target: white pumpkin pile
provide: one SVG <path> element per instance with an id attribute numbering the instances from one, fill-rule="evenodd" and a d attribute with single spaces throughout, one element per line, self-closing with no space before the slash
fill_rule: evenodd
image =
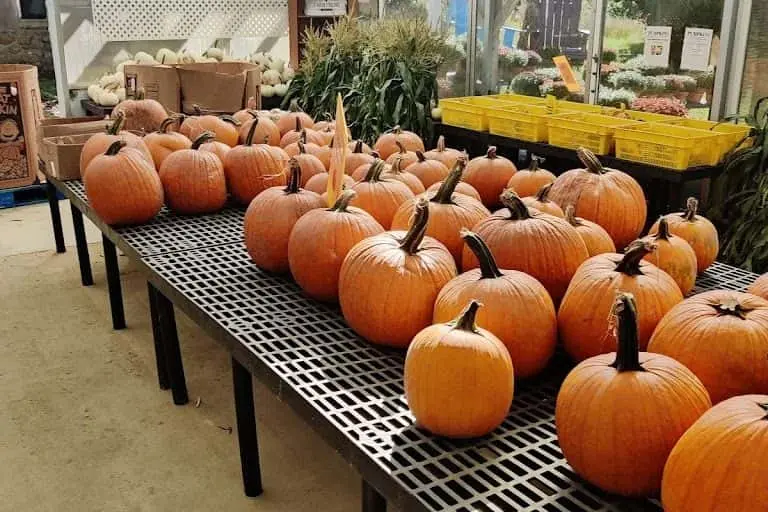
<path id="1" fill-rule="evenodd" d="M 262 97 L 270 97 L 274 96 L 283 97 L 287 93 L 290 82 L 295 77 L 295 71 L 281 59 L 277 58 L 273 58 L 268 54 L 259 52 L 251 55 L 249 60 L 253 63 L 258 65 L 262 73 L 262 82 L 261 91 Z"/>

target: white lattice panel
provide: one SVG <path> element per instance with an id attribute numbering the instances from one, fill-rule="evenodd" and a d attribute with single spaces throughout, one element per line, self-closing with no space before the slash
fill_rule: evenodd
<path id="1" fill-rule="evenodd" d="M 177 40 L 195 38 L 267 37 L 284 35 L 287 30 L 287 0 L 91 0 L 94 23 L 98 31 L 109 41 L 158 40 Z"/>

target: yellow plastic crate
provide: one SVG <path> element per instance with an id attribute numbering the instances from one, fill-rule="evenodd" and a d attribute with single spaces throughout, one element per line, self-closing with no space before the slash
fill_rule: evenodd
<path id="1" fill-rule="evenodd" d="M 603 114 L 610 115 L 612 112 L 620 110 L 615 108 L 589 104 L 581 102 L 568 101 L 564 100 L 555 100 L 554 105 L 556 112 L 577 112 L 595 114 Z"/>
<path id="2" fill-rule="evenodd" d="M 546 98 L 531 96 L 517 94 L 511 93 L 506 93 L 502 94 L 485 96 L 485 98 L 489 98 L 503 101 L 508 102 L 528 104 L 535 105 L 545 105 L 547 101 Z"/>
<path id="3" fill-rule="evenodd" d="M 665 122 L 679 126 L 696 129 L 709 131 L 718 135 L 717 140 L 719 148 L 719 159 L 721 159 L 729 152 L 738 146 L 750 132 L 750 126 L 743 124 L 739 125 L 725 122 L 717 122 L 706 120 L 702 120 L 682 118 L 677 117 Z M 745 145 L 750 145 L 752 142 L 745 142 Z"/>
<path id="4" fill-rule="evenodd" d="M 440 106 L 443 110 L 442 119 L 445 124 L 469 129 L 477 131 L 489 131 L 489 120 L 487 115 L 489 111 L 498 109 L 513 103 L 520 103 L 543 106 L 546 99 L 515 94 L 500 94 L 498 95 L 459 97 L 440 100 Z"/>
<path id="5" fill-rule="evenodd" d="M 640 122 L 603 115 L 578 112 L 555 115 L 549 118 L 548 140 L 550 145 L 572 149 L 583 147 L 599 155 L 606 155 L 612 152 L 614 144 L 614 133 L 617 128 L 623 126 L 631 126 L 641 124 Z"/>
<path id="6" fill-rule="evenodd" d="M 546 142 L 548 137 L 548 121 L 552 114 L 551 108 L 544 106 L 512 103 L 503 107 L 488 110 L 487 115 L 489 122 L 489 133 L 531 142 Z"/>
<path id="7" fill-rule="evenodd" d="M 720 150 L 717 141 L 719 135 L 707 131 L 669 124 L 657 123 L 645 123 L 638 126 L 627 126 L 615 129 L 616 157 L 623 159 L 678 170 L 684 170 L 691 167 L 706 165 L 716 165 L 720 158 Z"/>

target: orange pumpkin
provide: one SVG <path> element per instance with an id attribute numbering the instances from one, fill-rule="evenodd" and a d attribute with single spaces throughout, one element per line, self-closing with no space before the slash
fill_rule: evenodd
<path id="1" fill-rule="evenodd" d="M 522 198 L 523 202 L 530 208 L 533 208 L 541 212 L 550 214 L 560 218 L 565 218 L 565 214 L 559 205 L 549 199 L 549 194 L 552 184 L 549 184 L 544 186 L 537 192 L 535 196 L 526 197 Z"/>
<path id="2" fill-rule="evenodd" d="M 507 183 L 507 187 L 515 191 L 519 196 L 523 198 L 536 195 L 541 188 L 554 182 L 557 177 L 549 171 L 538 166 L 542 159 L 534 155 L 531 158 L 531 163 L 528 169 L 521 170 L 514 174 Z"/>
<path id="3" fill-rule="evenodd" d="M 284 148 L 285 153 L 290 157 L 297 156 L 300 152 L 298 143 L 301 142 L 304 146 L 304 151 L 309 154 L 313 155 L 319 159 L 323 164 L 326 170 L 330 168 L 331 150 L 328 146 L 324 146 L 311 142 L 306 142 L 306 136 L 300 136 L 296 142 L 290 144 Z"/>
<path id="4" fill-rule="evenodd" d="M 123 129 L 146 133 L 157 131 L 164 120 L 168 118 L 168 114 L 164 107 L 158 102 L 152 99 L 145 99 L 143 89 L 137 90 L 136 99 L 126 99 L 115 106 L 112 112 L 111 116 L 114 120 L 121 116 L 125 118 L 125 124 Z"/>
<path id="5" fill-rule="evenodd" d="M 475 188 L 465 182 L 461 182 L 456 185 L 455 192 L 457 193 L 466 195 L 475 199 L 481 201 L 480 195 Z M 444 181 L 440 181 L 435 183 L 427 188 L 427 192 L 436 192 L 443 186 Z"/>
<path id="6" fill-rule="evenodd" d="M 312 176 L 306 183 L 304 187 L 306 189 L 322 195 L 327 192 L 328 181 L 330 176 L 326 171 Z M 350 189 L 355 183 L 353 179 L 349 176 L 345 175 L 342 180 L 342 189 Z"/>
<path id="7" fill-rule="evenodd" d="M 616 253 L 616 248 L 614 242 L 608 233 L 599 225 L 590 221 L 575 216 L 573 205 L 568 205 L 565 210 L 565 218 L 576 230 L 586 245 L 588 253 L 590 257 L 600 254 L 607 253 Z"/>
<path id="8" fill-rule="evenodd" d="M 265 116 L 259 116 L 256 111 L 247 111 L 250 117 L 247 121 L 242 121 L 239 130 L 239 140 L 242 144 L 249 133 L 252 124 L 258 124 L 253 139 L 258 142 L 263 142 L 272 146 L 279 146 L 281 139 L 280 133 L 275 123 Z"/>
<path id="9" fill-rule="evenodd" d="M 420 180 L 424 187 L 428 187 L 445 179 L 450 174 L 450 170 L 440 160 L 427 160 L 421 151 L 416 151 L 417 161 L 409 166 L 407 171 L 415 176 Z"/>
<path id="10" fill-rule="evenodd" d="M 289 161 L 290 177 L 287 187 L 277 186 L 267 189 L 253 199 L 246 212 L 244 222 L 245 245 L 250 256 L 256 265 L 265 270 L 277 273 L 289 272 L 288 248 L 291 231 L 300 217 L 311 210 L 324 207 L 324 203 L 318 194 L 300 188 L 301 170 L 297 161 L 293 158 Z"/>
<path id="11" fill-rule="evenodd" d="M 194 214 L 211 213 L 217 211 L 223 207 L 227 199 L 227 190 L 223 164 L 214 153 L 199 150 L 200 146 L 207 141 L 215 139 L 215 135 L 211 132 L 205 132 L 196 139 L 190 149 L 182 149 L 173 153 L 166 158 L 159 170 L 159 174 L 163 187 L 166 201 L 170 209 L 180 214 Z"/>
<path id="12" fill-rule="evenodd" d="M 359 140 L 355 142 L 351 153 L 347 153 L 345 161 L 345 173 L 350 176 L 357 169 L 362 166 L 368 166 L 371 164 L 375 157 L 371 155 L 363 150 L 364 143 Z"/>
<path id="13" fill-rule="evenodd" d="M 242 109 L 232 114 L 232 116 L 235 120 L 239 122 L 241 126 L 255 117 L 260 115 L 258 110 L 255 110 L 255 106 L 254 108 L 248 108 Z"/>
<path id="14" fill-rule="evenodd" d="M 152 165 L 141 152 L 133 148 L 127 147 L 125 141 L 117 140 L 112 143 L 103 154 L 92 159 L 88 165 L 83 181 L 90 205 L 103 221 L 110 225 L 124 225 L 141 224 L 149 221 L 159 212 L 163 204 L 163 188 L 157 173 Z"/>
<path id="15" fill-rule="evenodd" d="M 215 134 L 216 140 L 232 147 L 237 146 L 239 139 L 238 122 L 230 116 L 198 115 L 183 118 L 179 131 L 191 140 L 196 140 L 203 132 L 211 132 Z"/>
<path id="16" fill-rule="evenodd" d="M 399 141 L 406 151 L 410 151 L 414 152 L 418 150 L 423 152 L 425 150 L 423 142 L 421 138 L 413 132 L 402 130 L 399 126 L 395 126 L 392 130 L 381 135 L 377 140 L 373 149 L 379 154 L 382 159 L 388 159 L 390 155 L 400 151 L 398 144 Z"/>
<path id="17" fill-rule="evenodd" d="M 675 358 L 692 370 L 702 381 L 707 388 L 714 404 L 737 395 L 756 393 L 768 393 L 768 301 L 750 294 L 723 290 L 716 290 L 695 295 L 675 306 L 658 324 L 649 343 L 649 350 Z"/>
<path id="18" fill-rule="evenodd" d="M 691 371 L 673 359 L 662 355 L 639 351 L 637 305 L 630 293 L 620 293 L 614 306 L 618 335 L 617 352 L 595 356 L 577 365 L 565 379 L 557 396 L 555 418 L 559 445 L 568 463 L 582 478 L 606 491 L 620 495 L 649 497 L 657 495 L 661 487 L 664 465 L 675 444 L 685 432 L 711 405 L 706 389 Z"/>
<path id="19" fill-rule="evenodd" d="M 361 209 L 349 206 L 349 202 L 355 195 L 355 191 L 345 190 L 331 209 L 319 208 L 308 212 L 297 221 L 289 237 L 288 250 L 288 257 L 292 276 L 307 295 L 315 299 L 330 302 L 338 301 L 338 285 L 340 269 L 346 256 L 355 245 L 366 238 L 383 233 L 384 229 L 373 217 Z"/>
<path id="20" fill-rule="evenodd" d="M 373 151 L 372 155 L 373 159 L 369 163 L 360 165 L 352 172 L 351 177 L 355 182 L 359 181 L 364 180 L 370 169 L 372 164 L 379 160 L 379 154 Z M 384 176 L 391 171 L 391 165 L 387 164 L 388 163 L 382 161 L 383 165 L 383 171 L 382 175 Z"/>
<path id="21" fill-rule="evenodd" d="M 281 137 L 279 145 L 284 149 L 291 145 L 300 141 L 305 143 L 310 142 L 319 146 L 325 146 L 325 138 L 315 131 L 310 129 L 302 128 L 298 120 L 296 122 L 296 129 L 286 133 Z"/>
<path id="22" fill-rule="evenodd" d="M 315 128 L 315 130 L 323 140 L 323 146 L 327 146 L 332 143 L 335 132 L 334 128 L 324 128 L 319 130 Z"/>
<path id="23" fill-rule="evenodd" d="M 645 225 L 647 210 L 644 193 L 639 184 L 630 175 L 614 169 L 604 168 L 595 155 L 588 150 L 581 148 L 576 151 L 585 168 L 567 171 L 555 179 L 549 197 L 559 205 L 574 205 L 576 215 L 599 224 L 610 234 L 617 248 L 623 248 L 638 237 Z"/>
<path id="24" fill-rule="evenodd" d="M 231 149 L 226 155 L 223 163 L 227 183 L 232 196 L 242 204 L 249 204 L 260 193 L 271 187 L 283 185 L 287 182 L 284 170 L 285 163 L 289 160 L 283 151 L 282 155 L 276 153 L 282 149 L 263 144 L 252 145 L 254 133 L 257 125 L 253 124 L 244 144 Z"/>
<path id="25" fill-rule="evenodd" d="M 187 137 L 180 133 L 168 130 L 172 124 L 180 122 L 178 117 L 168 117 L 161 125 L 158 131 L 150 133 L 144 136 L 144 141 L 151 154 L 156 169 L 160 169 L 162 162 L 171 154 L 176 151 L 190 148 L 192 143 Z"/>
<path id="26" fill-rule="evenodd" d="M 764 274 L 759 277 L 748 287 L 747 292 L 765 299 L 768 299 L 768 274 Z"/>
<path id="27" fill-rule="evenodd" d="M 562 219 L 527 208 L 520 198 L 513 191 L 506 191 L 502 198 L 505 208 L 479 222 L 473 229 L 486 243 L 494 254 L 501 268 L 521 271 L 529 274 L 540 281 L 549 292 L 556 305 L 560 302 L 572 277 L 581 264 L 588 258 L 586 247 L 575 229 Z M 466 271 L 480 266 L 478 260 L 469 248 L 464 248 L 462 256 L 462 268 Z"/>
<path id="28" fill-rule="evenodd" d="M 478 325 L 494 334 L 503 342 L 509 352 L 518 378 L 526 378 L 536 375 L 546 366 L 555 349 L 557 338 L 557 323 L 554 305 L 548 293 L 541 283 L 525 273 L 513 270 L 500 270 L 490 250 L 479 235 L 463 229 L 461 235 L 480 263 L 480 268 L 468 271 L 454 278 L 442 288 L 435 303 L 433 320 L 435 324 L 446 322 L 455 317 L 465 304 L 474 298 L 486 305 L 479 312 L 477 319 Z"/>
<path id="29" fill-rule="evenodd" d="M 719 243 L 717 230 L 709 220 L 697 214 L 698 206 L 698 201 L 692 197 L 687 200 L 686 211 L 666 216 L 670 233 L 680 237 L 690 244 L 696 255 L 698 272 L 703 272 L 715 261 L 719 250 Z M 659 225 L 658 220 L 650 229 L 650 233 L 654 235 L 658 230 Z"/>
<path id="30" fill-rule="evenodd" d="M 445 147 L 445 139 L 442 135 L 438 137 L 435 149 L 423 153 L 428 160 L 435 160 L 441 162 L 449 170 L 453 168 L 460 157 L 464 156 L 464 153 L 458 150 Z"/>
<path id="31" fill-rule="evenodd" d="M 386 172 L 385 176 L 405 184 L 414 194 L 420 194 L 425 192 L 424 186 L 418 178 L 409 172 L 404 170 L 403 165 L 403 158 L 397 157 Z"/>
<path id="32" fill-rule="evenodd" d="M 331 129 L 332 130 L 335 126 L 335 121 L 331 119 L 327 120 L 315 122 L 312 128 L 317 131 L 327 130 Z"/>
<path id="33" fill-rule="evenodd" d="M 303 143 L 298 142 L 299 153 L 291 157 L 296 160 L 301 168 L 301 187 L 305 187 L 305 186 L 309 179 L 316 175 L 326 173 L 326 169 L 322 162 L 315 156 L 306 152 L 306 149 Z"/>
<path id="34" fill-rule="evenodd" d="M 372 343 L 405 348 L 419 331 L 431 324 L 433 306 L 440 289 L 457 274 L 453 259 L 447 249 L 438 241 L 424 235 L 429 215 L 427 201 L 424 197 L 419 203 L 412 223 L 408 232 L 391 231 L 367 238 L 355 245 L 347 255 L 342 264 L 339 281 L 339 301 L 344 318 L 352 329 Z"/>
<path id="35" fill-rule="evenodd" d="M 314 120 L 300 109 L 297 102 L 292 101 L 288 112 L 281 113 L 277 125 L 281 135 L 282 136 L 299 126 L 299 130 L 302 128 L 311 129 L 314 124 Z"/>
<path id="36" fill-rule="evenodd" d="M 224 163 L 226 156 L 232 148 L 223 143 L 213 140 L 215 141 L 206 142 L 200 146 L 200 150 L 210 152 L 214 154 L 219 158 L 222 163 Z"/>
<path id="37" fill-rule="evenodd" d="M 426 234 L 442 242 L 453 256 L 458 268 L 461 268 L 464 243 L 460 231 L 465 228 L 471 228 L 491 214 L 478 200 L 465 195 L 454 192 L 455 186 L 460 180 L 466 163 L 465 159 L 460 159 L 448 178 L 444 182 L 441 188 L 436 193 L 426 194 L 429 199 L 430 219 L 427 227 Z M 394 216 L 391 230 L 406 230 L 410 220 L 413 215 L 418 198 L 413 198 L 403 203 L 398 209 Z"/>
<path id="38" fill-rule="evenodd" d="M 393 165 L 398 158 L 402 163 L 402 169 L 407 169 L 411 165 L 417 162 L 418 158 L 415 152 L 406 150 L 405 146 L 400 142 L 396 140 L 396 144 L 398 147 L 398 151 L 392 154 L 384 160 L 390 165 Z"/>
<path id="39" fill-rule="evenodd" d="M 475 325 L 475 317 L 481 305 L 473 299 L 454 321 L 430 326 L 418 333 L 409 347 L 404 368 L 405 396 L 418 425 L 434 434 L 451 438 L 471 438 L 486 435 L 498 427 L 506 417 L 513 400 L 515 371 L 509 355 L 501 341 L 491 333 Z"/>
<path id="40" fill-rule="evenodd" d="M 614 350 L 616 346 L 616 335 L 610 320 L 616 294 L 620 292 L 630 292 L 636 297 L 638 309 L 638 326 L 640 349 L 645 351 L 652 333 L 663 316 L 684 298 L 673 278 L 663 271 L 642 258 L 656 249 L 653 245 L 639 240 L 629 246 L 625 254 L 603 254 L 590 258 L 575 273 L 558 311 L 558 329 L 560 339 L 566 351 L 574 360 L 579 361 Z"/>
<path id="41" fill-rule="evenodd" d="M 486 155 L 472 159 L 468 164 L 463 179 L 477 190 L 481 197 L 483 204 L 492 209 L 501 206 L 500 197 L 510 179 L 517 171 L 515 165 L 507 159 L 497 155 L 496 147 L 490 146 Z"/>
<path id="42" fill-rule="evenodd" d="M 765 462 L 768 451 L 768 395 L 751 394 L 732 398 L 716 405 L 700 417 L 682 436 L 669 455 L 664 469 L 661 492 L 661 500 L 666 512 L 764 511 L 768 502 L 768 466 Z"/>
<path id="43" fill-rule="evenodd" d="M 382 176 L 384 169 L 384 161 L 376 160 L 370 166 L 367 174 L 363 180 L 356 183 L 350 188 L 358 194 L 352 200 L 351 205 L 356 206 L 370 213 L 384 228 L 390 228 L 394 216 L 401 204 L 414 197 L 413 192 L 404 184 L 391 178 Z"/>
<path id="44" fill-rule="evenodd" d="M 125 119 L 122 114 L 118 114 L 112 124 L 108 126 L 106 132 L 92 135 L 84 144 L 80 155 L 80 164 L 81 176 L 84 176 L 89 164 L 95 157 L 103 155 L 108 148 L 116 141 L 121 140 L 125 142 L 127 147 L 135 149 L 140 152 L 145 159 L 154 167 L 154 163 L 152 155 L 143 138 L 136 135 L 130 132 L 123 130 Z"/>
<path id="45" fill-rule="evenodd" d="M 353 140 L 348 143 L 348 150 L 354 153 L 357 152 L 361 152 L 370 155 L 374 152 L 366 143 L 361 140 Z"/>
<path id="46" fill-rule="evenodd" d="M 654 264 L 667 273 L 675 280 L 684 296 L 689 294 L 694 289 L 697 272 L 697 265 L 695 252 L 687 242 L 678 236 L 671 234 L 668 227 L 667 218 L 663 217 L 660 221 L 657 233 L 641 239 L 657 245 L 653 254 L 646 255 L 644 259 Z"/>

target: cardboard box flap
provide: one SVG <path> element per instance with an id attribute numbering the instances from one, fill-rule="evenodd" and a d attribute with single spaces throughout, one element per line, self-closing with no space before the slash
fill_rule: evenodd
<path id="1" fill-rule="evenodd" d="M 259 95 L 260 75 L 258 66 L 249 63 L 231 62 L 220 63 L 201 63 L 178 66 L 177 70 L 181 85 L 182 109 L 184 113 L 194 114 L 196 104 L 201 110 L 219 113 L 231 113 L 241 109 L 248 97 Z"/>

